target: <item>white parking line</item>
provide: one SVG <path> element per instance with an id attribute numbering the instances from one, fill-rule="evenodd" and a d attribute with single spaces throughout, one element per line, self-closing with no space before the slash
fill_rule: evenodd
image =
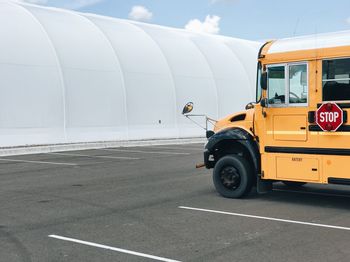
<path id="1" fill-rule="evenodd" d="M 350 195 L 340 194 L 324 193 L 318 192 L 302 191 L 291 190 L 277 189 L 273 189 L 273 191 L 280 192 L 288 192 L 295 193 L 306 194 L 313 195 L 330 196 L 343 197 L 350 198 Z"/>
<path id="2" fill-rule="evenodd" d="M 157 154 L 174 155 L 190 155 L 190 153 L 171 152 L 157 151 L 151 151 L 133 150 L 115 149 L 99 149 L 97 150 L 112 151 L 119 152 L 134 153 L 138 153 L 153 154 Z"/>
<path id="3" fill-rule="evenodd" d="M 197 208 L 183 206 L 179 206 L 180 209 L 184 209 L 197 211 L 213 213 L 228 215 L 233 216 L 244 217 L 253 218 L 257 219 L 274 221 L 288 223 L 305 225 L 319 227 L 337 229 L 350 231 L 350 227 L 336 226 L 332 225 L 322 224 L 307 222 L 292 220 L 287 219 L 283 219 L 268 217 L 252 215 L 238 213 L 234 213 L 222 211 L 213 210 Z"/>
<path id="4" fill-rule="evenodd" d="M 85 157 L 92 158 L 96 158 L 113 159 L 130 160 L 140 160 L 140 158 L 130 157 L 125 157 L 107 156 L 96 156 L 90 155 L 67 153 L 46 153 L 49 154 L 53 155 L 70 156 Z"/>
<path id="5" fill-rule="evenodd" d="M 204 151 L 204 147 L 202 148 L 195 148 L 191 147 L 193 148 L 183 147 L 168 147 L 160 146 L 158 147 L 148 146 L 144 148 L 151 149 L 162 149 L 177 150 L 183 150 L 198 151 Z"/>
<path id="6" fill-rule="evenodd" d="M 142 257 L 149 258 L 155 260 L 167 262 L 179 262 L 181 261 L 166 258 L 147 254 L 128 250 L 119 248 L 111 247 L 112 246 L 103 245 L 91 242 L 84 241 L 76 239 L 61 236 L 55 235 L 50 235 L 47 237 L 58 239 L 60 240 L 72 242 L 80 244 L 99 248 L 118 252 L 132 255 Z"/>
<path id="7" fill-rule="evenodd" d="M 65 163 L 55 162 L 39 161 L 25 160 L 15 159 L 1 158 L 0 161 L 13 162 L 19 162 L 28 163 L 41 164 L 58 165 L 72 166 L 76 166 L 79 164 L 71 163 Z"/>

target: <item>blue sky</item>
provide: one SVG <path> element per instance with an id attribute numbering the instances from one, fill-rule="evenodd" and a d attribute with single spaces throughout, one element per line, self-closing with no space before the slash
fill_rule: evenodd
<path id="1" fill-rule="evenodd" d="M 235 37 L 254 40 L 274 39 L 292 36 L 344 30 L 350 30 L 350 0 L 344 0 L 296 0 L 292 1 L 274 0 L 162 0 L 20 0 L 30 2 L 38 2 L 42 4 L 74 9 L 84 12 L 88 12 L 121 18 L 131 18 L 142 21 L 174 27 L 184 28 L 192 20 L 188 28 L 194 30 L 200 30 Z M 134 11 L 132 16 L 130 12 L 134 6 L 139 6 Z"/>

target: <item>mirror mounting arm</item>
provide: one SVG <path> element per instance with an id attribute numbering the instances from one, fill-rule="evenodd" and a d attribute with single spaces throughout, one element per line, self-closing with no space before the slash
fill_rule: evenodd
<path id="1" fill-rule="evenodd" d="M 188 119 L 195 124 L 203 129 L 208 132 L 209 128 L 207 123 L 211 123 L 214 127 L 217 121 L 211 118 L 210 119 L 207 115 L 201 114 L 190 114 L 188 113 L 192 112 L 194 106 L 193 102 L 188 102 L 183 109 L 182 114 Z M 199 123 L 190 117 L 204 117 L 205 119 L 205 127 L 204 127 Z M 211 135 L 211 134 L 212 133 L 208 134 Z"/>
<path id="2" fill-rule="evenodd" d="M 187 118 L 192 122 L 194 123 L 206 131 L 210 130 L 208 128 L 208 123 L 212 123 L 210 124 L 215 125 L 217 121 L 217 120 L 211 118 L 206 115 L 202 114 L 185 114 L 187 115 L 183 115 Z M 201 124 L 200 124 L 194 120 L 190 118 L 193 117 L 204 117 L 206 121 L 206 123 L 205 127 L 201 126 Z"/>
<path id="3" fill-rule="evenodd" d="M 262 110 L 262 114 L 265 119 L 267 115 L 265 110 L 263 110 L 267 107 L 268 103 L 268 102 L 267 98 L 262 98 L 260 102 L 260 103 Z"/>

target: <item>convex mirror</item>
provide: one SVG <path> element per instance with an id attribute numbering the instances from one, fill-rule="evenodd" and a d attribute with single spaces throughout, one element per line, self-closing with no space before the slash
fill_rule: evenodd
<path id="1" fill-rule="evenodd" d="M 188 102 L 184 107 L 182 113 L 184 115 L 188 114 L 188 113 L 192 112 L 194 106 L 193 102 Z"/>

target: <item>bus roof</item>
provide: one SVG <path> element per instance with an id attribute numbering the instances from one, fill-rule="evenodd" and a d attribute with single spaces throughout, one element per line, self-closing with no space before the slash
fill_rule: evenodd
<path id="1" fill-rule="evenodd" d="M 297 51 L 308 50 L 346 46 L 350 46 L 350 31 L 341 31 L 337 32 L 311 35 L 298 37 L 288 38 L 277 40 L 273 42 L 267 52 L 267 54 L 281 53 Z"/>
<path id="2" fill-rule="evenodd" d="M 338 32 L 319 34 L 289 38 L 282 39 L 274 41 L 270 41 L 265 44 L 260 51 L 259 58 L 264 64 L 279 63 L 303 61 L 319 59 L 350 57 L 350 31 L 341 31 Z"/>

